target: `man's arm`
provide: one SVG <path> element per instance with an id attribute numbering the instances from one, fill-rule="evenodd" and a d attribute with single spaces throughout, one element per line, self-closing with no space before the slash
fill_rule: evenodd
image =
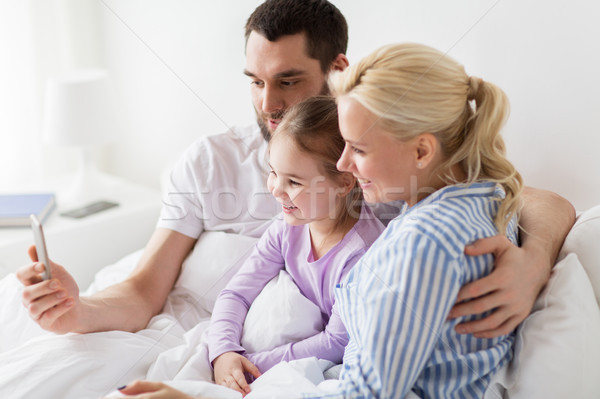
<path id="1" fill-rule="evenodd" d="M 521 227 L 521 248 L 511 244 L 506 237 L 500 235 L 480 240 L 465 249 L 466 254 L 474 256 L 492 252 L 495 257 L 495 267 L 491 274 L 479 280 L 466 285 L 459 292 L 456 303 L 448 317 L 452 318 L 494 310 L 488 317 L 475 321 L 457 325 L 457 333 L 472 333 L 477 337 L 490 338 L 509 333 L 528 316 L 539 293 L 548 280 L 552 268 L 564 241 L 575 220 L 575 210 L 567 200 L 552 192 L 526 187 L 523 193 L 524 204 L 519 222 Z"/>
<path id="2" fill-rule="evenodd" d="M 152 316 L 160 312 L 178 275 L 183 261 L 197 240 L 168 229 L 158 228 L 154 233 L 144 251 L 136 268 L 126 280 L 88 297 L 79 297 L 79 290 L 72 276 L 60 265 L 52 264 L 53 279 L 41 282 L 38 262 L 21 268 L 16 274 L 25 287 L 23 294 L 23 303 L 29 309 L 30 315 L 42 328 L 58 333 L 75 332 L 81 333 L 114 330 L 137 331 L 145 327 Z M 33 261 L 38 261 L 33 246 L 29 251 Z"/>
<path id="3" fill-rule="evenodd" d="M 531 254 L 537 253 L 542 259 L 548 262 L 542 271 L 547 273 L 540 291 L 548 280 L 550 273 L 566 237 L 575 222 L 575 210 L 571 203 L 559 195 L 552 192 L 533 188 L 525 187 L 523 192 L 524 206 L 519 222 L 521 229 L 521 247 L 525 249 Z"/>

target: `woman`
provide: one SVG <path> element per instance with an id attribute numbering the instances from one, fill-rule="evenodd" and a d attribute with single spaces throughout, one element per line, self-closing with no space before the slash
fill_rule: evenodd
<path id="1" fill-rule="evenodd" d="M 520 204 L 521 177 L 504 155 L 504 144 L 499 132 L 509 108 L 504 92 L 491 83 L 467 76 L 462 66 L 437 50 L 418 44 L 402 44 L 383 47 L 332 79 L 331 85 L 338 101 L 340 129 L 347 145 L 337 167 L 351 172 L 357 177 L 367 200 L 372 202 L 405 201 L 405 211 L 394 220 L 352 271 L 344 286 L 337 292 L 341 315 L 351 337 L 345 353 L 340 389 L 344 396 L 402 398 L 411 390 L 421 397 L 482 397 L 492 375 L 508 364 L 512 355 L 513 333 L 488 340 L 459 335 L 454 328 L 460 320 L 446 320 L 461 286 L 490 273 L 493 267 L 493 256 L 466 257 L 463 251 L 465 246 L 481 238 L 503 233 L 515 244 L 517 240 L 516 214 Z"/>

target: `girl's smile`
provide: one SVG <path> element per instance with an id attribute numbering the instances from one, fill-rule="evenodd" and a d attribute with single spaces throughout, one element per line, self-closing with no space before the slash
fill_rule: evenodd
<path id="1" fill-rule="evenodd" d="M 282 203 L 282 208 L 284 213 L 288 214 L 292 213 L 295 209 L 299 209 L 297 207 L 293 206 L 287 206 L 283 204 Z"/>
<path id="2" fill-rule="evenodd" d="M 339 199 L 340 185 L 331 179 L 326 177 L 319 167 L 319 162 L 306 153 L 299 150 L 291 138 L 284 136 L 275 137 L 270 145 L 269 162 L 271 169 L 267 183 L 269 190 L 281 205 L 286 222 L 292 225 L 297 225 L 315 222 L 334 225 L 336 221 L 336 203 Z"/>

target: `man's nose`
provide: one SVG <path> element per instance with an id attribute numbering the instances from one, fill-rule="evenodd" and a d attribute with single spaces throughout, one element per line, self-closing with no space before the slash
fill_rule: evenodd
<path id="1" fill-rule="evenodd" d="M 277 89 L 271 86 L 265 86 L 263 91 L 262 106 L 262 111 L 267 114 L 274 113 L 280 111 L 284 109 L 284 103 L 283 99 L 281 95 Z"/>

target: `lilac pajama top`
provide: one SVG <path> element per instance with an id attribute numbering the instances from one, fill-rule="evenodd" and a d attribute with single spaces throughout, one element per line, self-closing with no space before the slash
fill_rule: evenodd
<path id="1" fill-rule="evenodd" d="M 291 226 L 279 218 L 274 221 L 258 242 L 251 255 L 218 297 L 214 308 L 208 335 L 209 357 L 211 362 L 221 354 L 232 351 L 242 354 L 255 364 L 263 373 L 279 362 L 314 356 L 341 364 L 345 347 L 348 342 L 348 335 L 335 306 L 334 288 L 342 281 L 351 269 L 384 229 L 382 223 L 376 218 L 368 207 L 363 206 L 360 218 L 343 239 L 318 260 L 313 259 L 309 229 L 308 225 Z M 295 282 L 302 294 L 320 308 L 324 329 L 319 333 L 301 341 L 283 345 L 268 351 L 248 354 L 240 344 L 244 320 L 253 301 L 269 281 L 280 273 L 284 269 Z"/>

